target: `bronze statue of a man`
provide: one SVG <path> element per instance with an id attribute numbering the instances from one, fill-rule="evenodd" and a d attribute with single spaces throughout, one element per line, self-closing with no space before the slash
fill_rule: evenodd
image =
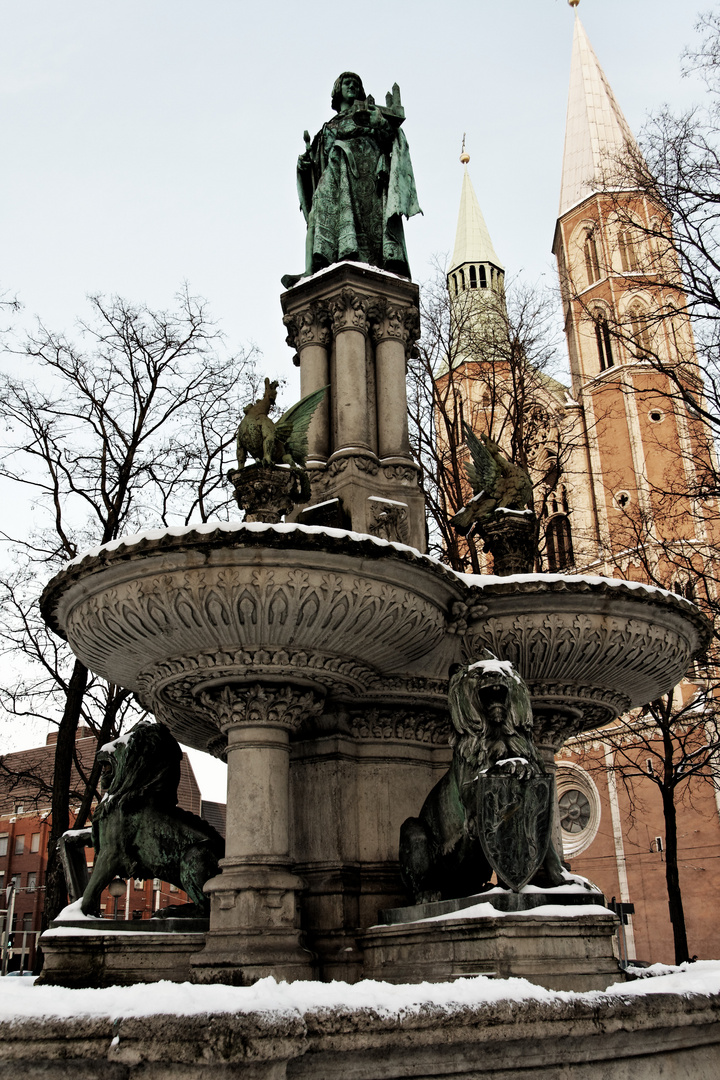
<path id="1" fill-rule="evenodd" d="M 285 288 L 291 287 L 301 278 L 339 261 L 354 260 L 410 277 L 402 220 L 420 212 L 407 141 L 401 129 L 404 114 L 397 85 L 386 95 L 386 106 L 377 106 L 372 97 L 366 97 L 360 77 L 351 72 L 344 72 L 335 81 L 332 96 L 332 107 L 337 115 L 325 123 L 312 142 L 305 131 L 306 150 L 299 156 L 297 169 L 300 204 L 307 223 L 306 263 L 304 275 L 282 277 Z"/>

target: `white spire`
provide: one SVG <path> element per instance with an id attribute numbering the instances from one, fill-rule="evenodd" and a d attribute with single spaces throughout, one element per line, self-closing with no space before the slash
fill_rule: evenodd
<path id="1" fill-rule="evenodd" d="M 491 263 L 499 269 L 504 269 L 496 254 L 466 167 L 465 165 L 454 249 L 449 272 L 466 263 Z"/>
<path id="2" fill-rule="evenodd" d="M 588 39 L 580 20 L 576 14 L 573 45 L 562 176 L 559 216 L 601 187 L 600 178 L 610 170 L 624 151 L 628 141 L 634 145 L 635 140 Z"/>

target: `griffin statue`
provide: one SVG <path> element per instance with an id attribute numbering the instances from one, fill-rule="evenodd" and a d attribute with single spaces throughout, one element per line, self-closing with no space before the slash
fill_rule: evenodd
<path id="1" fill-rule="evenodd" d="M 461 535 L 466 535 L 476 523 L 480 530 L 496 518 L 498 510 L 521 512 L 533 509 L 533 485 L 526 471 L 506 458 L 495 441 L 483 433 L 479 439 L 465 421 L 463 425 L 467 445 L 472 459 L 466 466 L 466 473 L 473 490 L 473 496 L 469 503 L 454 515 L 451 522 Z"/>
<path id="2" fill-rule="evenodd" d="M 278 382 L 265 378 L 264 396 L 244 407 L 244 415 L 237 432 L 237 456 L 239 469 L 243 469 L 248 454 L 264 465 L 284 464 L 304 469 L 308 450 L 307 432 L 314 413 L 324 397 L 327 387 L 322 388 L 308 395 L 285 412 L 276 424 L 268 415 L 276 401 Z"/>

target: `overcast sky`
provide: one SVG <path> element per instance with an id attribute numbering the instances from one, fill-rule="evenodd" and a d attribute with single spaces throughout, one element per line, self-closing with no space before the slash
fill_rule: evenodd
<path id="1" fill-rule="evenodd" d="M 471 175 L 497 252 L 510 276 L 554 280 L 551 245 L 557 211 L 573 24 L 567 0 L 369 0 L 359 3 L 215 0 L 0 0 L 0 111 L 3 183 L 0 204 L 0 284 L 53 329 L 69 331 L 89 292 L 114 293 L 155 306 L 168 306 L 182 281 L 207 299 L 231 346 L 253 341 L 263 350 L 266 373 L 295 379 L 279 306 L 280 275 L 302 271 L 305 228 L 295 192 L 295 163 L 306 127 L 313 135 L 329 116 L 331 84 L 342 70 L 355 70 L 378 101 L 396 80 L 400 84 L 419 198 L 424 212 L 405 227 L 413 279 L 430 277 L 432 257 L 452 251 L 462 176 L 458 156 L 466 131 Z M 680 77 L 680 50 L 693 42 L 697 0 L 582 0 L 578 12 L 632 129 L 638 132 L 647 113 L 668 104 L 686 107 L 702 93 L 698 83 Z"/>

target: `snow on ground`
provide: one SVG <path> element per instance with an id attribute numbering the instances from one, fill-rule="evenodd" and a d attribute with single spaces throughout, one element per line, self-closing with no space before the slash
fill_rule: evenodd
<path id="1" fill-rule="evenodd" d="M 366 980 L 356 984 L 308 982 L 280 983 L 268 977 L 247 988 L 218 985 L 201 986 L 165 982 L 101 989 L 73 990 L 57 987 L 35 986 L 32 978 L 0 978 L 0 1022 L 34 1018 L 106 1017 L 111 1019 L 166 1014 L 189 1016 L 207 1013 L 239 1013 L 262 1012 L 272 1015 L 300 1015 L 329 1008 L 347 1010 L 367 1009 L 383 1017 L 414 1014 L 430 1006 L 449 1011 L 510 1000 L 567 1003 L 584 1001 L 598 1004 L 611 998 L 628 998 L 646 994 L 666 993 L 711 995 L 720 993 L 720 961 L 700 961 L 674 968 L 658 965 L 643 972 L 645 977 L 631 983 L 615 983 L 604 992 L 594 991 L 585 994 L 563 991 L 549 991 L 520 978 L 494 979 L 482 976 L 435 984 L 399 985 Z"/>

